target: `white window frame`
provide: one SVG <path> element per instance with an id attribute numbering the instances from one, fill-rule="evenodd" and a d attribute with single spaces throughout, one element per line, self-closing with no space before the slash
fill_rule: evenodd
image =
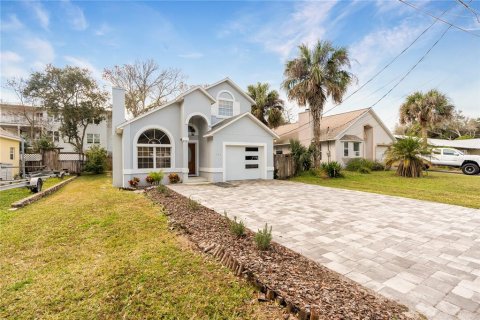
<path id="1" fill-rule="evenodd" d="M 235 115 L 235 100 L 234 95 L 230 92 L 226 90 L 223 90 L 218 93 L 217 98 L 217 118 L 229 118 Z M 223 101 L 231 103 L 231 115 L 229 115 L 221 114 L 221 103 Z M 221 97 L 221 95 L 226 93 L 232 98 L 225 98 Z M 222 108 L 224 111 L 225 109 L 226 108 Z"/>
<path id="2" fill-rule="evenodd" d="M 360 157 L 361 143 L 359 142 L 353 142 L 353 152 L 355 157 Z M 358 146 L 358 150 L 355 150 L 355 146 L 357 145 Z"/>
<path id="3" fill-rule="evenodd" d="M 98 133 L 87 133 L 87 144 L 100 144 L 100 134 Z"/>
<path id="4" fill-rule="evenodd" d="M 9 156 L 10 160 L 15 160 L 15 147 L 10 147 L 10 152 Z"/>
<path id="5" fill-rule="evenodd" d="M 175 164 L 175 142 L 172 135 L 168 130 L 163 127 L 159 126 L 147 126 L 140 129 L 136 134 L 134 138 L 133 142 L 135 153 L 133 157 L 133 167 L 135 171 L 134 173 L 147 173 L 153 170 L 160 170 L 167 169 L 165 170 L 173 169 Z M 139 137 L 146 131 L 151 129 L 155 129 L 163 131 L 166 134 L 170 141 L 170 144 L 139 144 L 138 141 Z M 154 147 L 153 154 L 153 168 L 138 168 L 138 147 Z M 170 147 L 170 167 L 162 168 L 156 168 L 156 147 Z"/>
<path id="6" fill-rule="evenodd" d="M 343 144 L 343 157 L 349 157 L 349 143 L 348 141 L 344 141 Z"/>

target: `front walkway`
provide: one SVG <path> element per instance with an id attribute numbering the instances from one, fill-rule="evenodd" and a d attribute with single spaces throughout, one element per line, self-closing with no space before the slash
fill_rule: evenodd
<path id="1" fill-rule="evenodd" d="M 225 209 L 230 217 L 236 216 L 244 221 L 249 228 L 255 231 L 263 227 L 266 222 L 273 227 L 274 240 L 386 296 L 397 300 L 431 318 L 438 319 L 458 318 L 463 319 L 480 319 L 480 210 L 404 198 L 283 181 L 255 181 L 235 183 L 235 187 L 222 187 L 214 185 L 170 185 L 172 189 L 205 205 L 223 214 Z"/>

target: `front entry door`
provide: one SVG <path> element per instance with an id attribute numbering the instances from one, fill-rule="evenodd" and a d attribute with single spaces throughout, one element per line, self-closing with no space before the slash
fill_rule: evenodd
<path id="1" fill-rule="evenodd" d="M 188 146 L 188 161 L 189 175 L 196 175 L 196 144 L 192 143 L 189 143 Z"/>

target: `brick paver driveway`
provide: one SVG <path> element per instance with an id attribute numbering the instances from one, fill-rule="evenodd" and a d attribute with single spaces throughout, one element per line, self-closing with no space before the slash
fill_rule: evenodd
<path id="1" fill-rule="evenodd" d="M 222 213 L 226 210 L 229 216 L 236 216 L 242 219 L 250 229 L 255 230 L 264 226 L 266 222 L 273 227 L 274 240 L 386 296 L 397 300 L 433 319 L 455 318 L 466 319 L 480 319 L 480 210 L 417 200 L 283 181 L 256 181 L 235 183 L 235 187 L 226 188 L 213 185 L 174 185 L 170 187 L 176 191 Z"/>

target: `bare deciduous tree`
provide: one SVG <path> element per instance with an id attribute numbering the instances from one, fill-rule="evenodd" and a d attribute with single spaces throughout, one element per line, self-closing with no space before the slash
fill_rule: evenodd
<path id="1" fill-rule="evenodd" d="M 35 127 L 41 125 L 42 118 L 37 119 L 35 110 L 31 108 L 37 106 L 37 102 L 35 98 L 29 96 L 24 92 L 29 82 L 25 79 L 21 77 L 17 78 L 12 78 L 7 80 L 4 87 L 14 92 L 19 102 L 19 107 L 20 105 L 23 117 L 30 127 L 30 139 L 33 140 L 35 136 Z"/>
<path id="2" fill-rule="evenodd" d="M 105 68 L 103 74 L 103 78 L 109 81 L 115 86 L 121 87 L 126 90 L 126 108 L 134 117 L 153 108 L 161 105 L 171 98 L 188 88 L 185 83 L 186 77 L 179 69 L 173 68 L 161 68 L 152 58 L 145 61 L 137 61 L 132 64 L 125 64 L 121 66 L 115 66 L 111 68 Z"/>

